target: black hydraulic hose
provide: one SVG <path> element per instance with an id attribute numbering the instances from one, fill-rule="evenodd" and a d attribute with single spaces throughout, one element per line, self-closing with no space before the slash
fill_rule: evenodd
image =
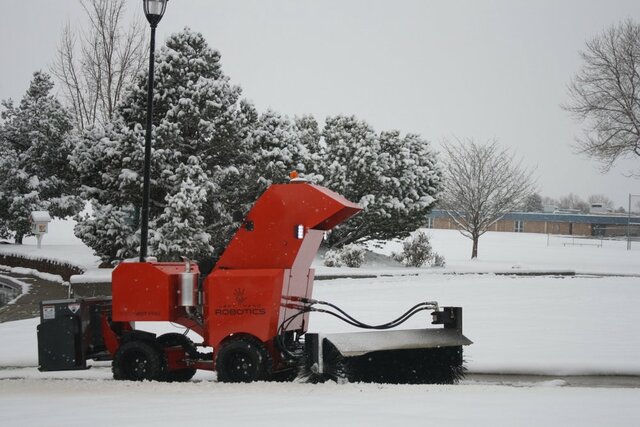
<path id="1" fill-rule="evenodd" d="M 284 340 L 284 331 L 295 318 L 311 311 L 309 307 L 300 307 L 299 312 L 289 317 L 282 321 L 278 329 L 277 335 L 277 339 L 280 349 L 287 354 L 290 358 L 294 358 L 298 357 L 288 349 Z"/>
<path id="2" fill-rule="evenodd" d="M 396 322 L 390 322 L 386 324 L 376 325 L 369 325 L 359 322 L 354 322 L 347 318 L 341 315 L 330 310 L 312 308 L 311 311 L 329 314 L 351 325 L 364 329 L 382 330 L 389 329 L 393 328 L 403 323 L 418 312 L 423 311 L 431 309 L 427 307 L 422 307 L 406 313 L 405 314 L 402 319 L 401 319 Z"/>
<path id="3" fill-rule="evenodd" d="M 288 317 L 282 321 L 278 328 L 277 335 L 277 341 L 282 351 L 292 358 L 298 357 L 288 349 L 284 340 L 284 332 L 294 319 L 301 315 L 311 312 L 325 313 L 335 317 L 351 325 L 362 329 L 381 330 L 391 329 L 405 322 L 417 313 L 423 311 L 435 309 L 434 303 L 428 302 L 422 302 L 415 305 L 400 316 L 389 322 L 378 325 L 370 325 L 356 319 L 337 306 L 332 303 L 304 298 L 292 298 L 293 301 L 300 302 L 304 305 L 292 304 L 284 304 L 285 307 L 298 310 L 298 312 Z M 331 310 L 312 307 L 317 304 L 327 306 L 337 311 L 337 313 Z"/>
<path id="4" fill-rule="evenodd" d="M 324 301 L 312 299 L 304 297 L 288 297 L 289 300 L 296 302 L 300 302 L 308 306 L 312 306 L 316 304 L 322 305 L 326 305 L 337 310 L 345 316 L 360 325 L 366 326 L 370 326 L 356 319 L 337 306 L 331 303 Z M 400 324 L 402 319 L 406 317 L 408 313 L 419 307 L 424 307 L 429 309 L 433 309 L 437 310 L 438 307 L 436 302 L 422 302 L 417 304 L 402 315 L 396 319 L 383 325 L 396 324 Z"/>
<path id="5" fill-rule="evenodd" d="M 381 325 L 376 325 L 379 326 L 390 325 L 392 324 L 397 326 L 405 321 L 406 316 L 412 317 L 415 313 L 409 314 L 414 310 L 421 307 L 420 311 L 428 309 L 434 309 L 432 303 L 426 302 L 422 302 L 417 304 L 408 310 L 402 315 L 395 319 L 391 321 Z M 316 303 L 321 305 L 325 305 L 330 307 L 338 311 L 348 318 L 360 325 L 363 325 L 364 328 L 373 328 L 372 326 L 364 323 L 356 319 L 335 305 L 324 301 L 317 301 Z"/>

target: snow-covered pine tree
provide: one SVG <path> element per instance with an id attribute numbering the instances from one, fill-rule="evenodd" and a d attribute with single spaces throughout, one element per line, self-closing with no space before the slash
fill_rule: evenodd
<path id="1" fill-rule="evenodd" d="M 35 210 L 41 210 L 41 203 L 37 189 L 37 179 L 31 180 L 29 175 L 20 167 L 16 151 L 3 140 L 0 144 L 0 237 L 5 238 L 14 237 L 16 243 L 21 245 L 23 237 L 29 233 L 30 229 L 28 221 L 28 214 Z"/>
<path id="2" fill-rule="evenodd" d="M 169 147 L 179 152 L 184 159 L 194 155 L 201 159 L 204 170 L 210 170 L 215 167 L 226 167 L 237 163 L 237 158 L 241 153 L 237 143 L 242 138 L 244 129 L 239 125 L 243 119 L 239 100 L 242 88 L 231 84 L 229 78 L 222 71 L 219 52 L 209 47 L 203 35 L 187 28 L 181 32 L 170 36 L 165 45 L 156 56 L 153 123 L 156 133 L 153 147 Z M 144 125 L 146 118 L 146 104 L 148 72 L 139 75 L 120 107 L 119 111 L 125 122 L 132 128 L 137 124 Z"/>
<path id="3" fill-rule="evenodd" d="M 2 123 L 0 129 L 0 232 L 7 238 L 9 233 L 14 235 L 16 243 L 21 243 L 24 236 L 29 233 L 28 217 L 31 211 L 38 210 L 48 210 L 53 217 L 64 217 L 76 214 L 83 207 L 80 199 L 74 194 L 76 186 L 75 174 L 67 159 L 72 150 L 68 136 L 72 129 L 72 122 L 69 114 L 51 93 L 53 82 L 46 73 L 36 72 L 25 95 L 18 106 L 14 106 L 11 100 L 3 101 Z"/>
<path id="4" fill-rule="evenodd" d="M 76 235 L 102 259 L 106 266 L 113 260 L 120 260 L 128 258 L 133 258 L 138 254 L 138 250 L 140 238 L 139 227 L 136 227 L 139 215 L 139 208 L 131 203 L 125 205 L 103 204 L 93 199 L 91 204 L 93 209 L 92 215 L 76 216 L 77 223 L 74 231 Z"/>
<path id="5" fill-rule="evenodd" d="M 402 138 L 399 131 L 380 132 L 379 138 L 381 152 L 379 161 L 382 166 L 382 172 L 379 178 L 380 190 L 374 209 L 379 212 L 379 229 L 375 237 L 379 239 L 405 238 L 412 232 L 425 224 L 427 214 L 432 207 L 441 190 L 441 170 L 435 153 L 428 142 L 416 134 L 407 134 Z"/>
<path id="6" fill-rule="evenodd" d="M 247 144 L 248 135 L 258 116 L 251 104 L 239 100 L 241 89 L 231 84 L 221 69 L 219 53 L 209 47 L 201 34 L 186 29 L 171 36 L 156 57 L 155 88 L 152 147 L 150 220 L 150 254 L 165 259 L 176 259 L 179 253 L 199 259 L 210 258 L 212 245 L 216 250 L 223 247 L 233 232 L 232 211 L 244 208 L 236 197 L 243 187 L 239 184 L 251 159 Z M 143 125 L 146 119 L 147 72 L 140 74 L 124 98 L 117 111 L 117 118 L 103 130 L 92 130 L 84 133 L 74 152 L 73 161 L 80 172 L 84 193 L 94 206 L 94 217 L 81 219 L 76 233 L 107 262 L 136 255 L 139 244 L 139 212 L 141 204 L 144 134 Z M 97 231 L 96 225 L 112 227 L 105 231 Z M 124 224 L 116 218 L 128 218 Z"/>
<path id="7" fill-rule="evenodd" d="M 140 125 L 132 130 L 120 119 L 101 127 L 88 128 L 74 139 L 74 149 L 70 158 L 70 163 L 76 170 L 82 185 L 81 192 L 84 198 L 92 204 L 92 215 L 78 216 L 75 234 L 106 263 L 117 259 L 132 258 L 138 254 L 139 239 L 142 174 L 144 131 Z M 162 152 L 153 151 L 152 160 L 154 168 L 165 166 L 160 161 Z"/>
<path id="8" fill-rule="evenodd" d="M 340 246 L 368 237 L 375 223 L 373 211 L 370 206 L 376 203 L 376 197 L 378 193 L 378 178 L 382 173 L 378 159 L 380 152 L 379 142 L 372 127 L 368 123 L 353 116 L 334 116 L 326 119 L 323 131 L 324 149 L 322 162 L 316 166 L 315 172 L 324 175 L 323 185 L 364 207 L 364 211 L 333 231 L 330 235 L 328 242 L 331 245 Z"/>
<path id="9" fill-rule="evenodd" d="M 248 178 L 248 185 L 247 194 L 249 202 L 254 201 L 270 184 L 287 182 L 289 174 L 293 169 L 303 174 L 306 169 L 305 165 L 309 154 L 305 146 L 301 142 L 297 131 L 293 123 L 287 117 L 268 109 L 259 118 L 248 138 L 248 147 L 251 151 L 253 167 Z"/>
<path id="10" fill-rule="evenodd" d="M 324 146 L 321 141 L 322 135 L 322 131 L 316 119 L 310 115 L 302 115 L 304 116 L 294 118 L 294 128 L 298 135 L 300 142 L 306 149 L 310 153 L 307 155 L 320 154 L 324 152 Z M 305 159 L 308 161 L 321 160 L 319 159 L 312 158 L 310 159 Z"/>
<path id="11" fill-rule="evenodd" d="M 294 118 L 294 130 L 297 134 L 297 138 L 305 150 L 305 154 L 302 160 L 305 166 L 304 172 L 303 176 L 310 181 L 316 183 L 321 184 L 324 179 L 320 169 L 322 168 L 323 160 L 326 154 L 325 151 L 326 145 L 322 139 L 322 131 L 316 119 L 310 115 L 303 116 Z"/>
<path id="12" fill-rule="evenodd" d="M 379 135 L 365 122 L 354 117 L 336 116 L 327 119 L 323 132 L 323 144 L 317 145 L 322 161 L 313 166 L 314 172 L 324 175 L 323 184 L 351 200 L 358 202 L 365 210 L 333 231 L 329 238 L 329 245 L 337 246 L 368 239 L 385 239 L 405 237 L 424 224 L 428 210 L 433 204 L 440 190 L 440 171 L 435 154 L 427 141 L 414 134 L 401 137 L 398 131 L 383 132 Z"/>
<path id="13" fill-rule="evenodd" d="M 200 166 L 197 157 L 191 155 L 186 164 L 182 163 L 171 178 L 175 187 L 165 195 L 165 208 L 158 218 L 151 223 L 151 229 L 150 246 L 152 253 L 158 257 L 169 259 L 179 259 L 182 255 L 194 259 L 213 252 L 213 248 L 210 244 L 211 236 L 205 231 L 206 227 L 203 206 L 207 199 L 208 193 L 215 189 Z"/>

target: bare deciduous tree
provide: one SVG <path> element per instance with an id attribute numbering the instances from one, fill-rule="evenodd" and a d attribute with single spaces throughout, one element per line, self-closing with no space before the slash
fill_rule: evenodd
<path id="1" fill-rule="evenodd" d="M 50 69 L 60 82 L 70 108 L 74 115 L 77 127 L 81 129 L 97 123 L 103 124 L 111 119 L 125 88 L 144 66 L 146 60 L 145 37 L 144 27 L 138 19 L 126 27 L 124 22 L 125 0 L 79 0 L 85 11 L 87 18 L 87 26 L 79 31 L 74 31 L 68 23 L 64 27 L 55 59 Z"/>
<path id="2" fill-rule="evenodd" d="M 614 201 L 605 195 L 601 194 L 594 194 L 590 196 L 589 196 L 587 202 L 588 200 L 589 205 L 596 203 L 600 203 L 604 206 L 602 207 L 609 209 L 613 209 L 614 207 Z"/>
<path id="3" fill-rule="evenodd" d="M 521 160 L 516 160 L 514 155 L 509 149 L 501 148 L 495 140 L 483 145 L 477 144 L 472 139 L 465 141 L 448 142 L 443 143 L 446 166 L 444 170 L 444 191 L 441 205 L 459 228 L 461 233 L 473 241 L 472 258 L 478 258 L 478 239 L 507 213 L 520 207 L 524 201 L 535 189 L 532 170 L 523 167 Z"/>
<path id="4" fill-rule="evenodd" d="M 544 208 L 543 204 L 543 200 L 541 196 L 537 193 L 533 193 L 524 199 L 524 203 L 520 209 L 524 212 L 542 212 Z"/>
<path id="5" fill-rule="evenodd" d="M 571 209 L 580 211 L 582 213 L 589 213 L 590 204 L 586 202 L 578 195 L 573 193 L 569 193 L 569 194 L 561 197 L 559 201 L 559 207 L 562 209 Z"/>
<path id="6" fill-rule="evenodd" d="M 578 147 L 580 151 L 602 162 L 604 171 L 608 171 L 617 159 L 628 157 L 640 156 L 640 25 L 629 20 L 609 28 L 586 44 L 585 50 L 580 53 L 583 61 L 583 67 L 573 78 L 569 86 L 570 102 L 562 107 L 585 124 L 584 135 L 578 139 Z"/>
<path id="7" fill-rule="evenodd" d="M 548 206 L 559 207 L 559 201 L 558 199 L 546 196 L 545 195 L 542 199 L 543 206 Z"/>

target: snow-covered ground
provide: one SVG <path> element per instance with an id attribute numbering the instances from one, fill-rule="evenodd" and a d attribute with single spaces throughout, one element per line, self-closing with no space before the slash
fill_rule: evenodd
<path id="1" fill-rule="evenodd" d="M 573 271 L 581 273 L 640 274 L 640 242 L 632 242 L 631 250 L 627 250 L 627 242 L 623 240 L 611 240 L 589 239 L 577 237 L 528 233 L 488 232 L 480 238 L 478 259 L 471 260 L 471 241 L 454 230 L 426 229 L 430 236 L 433 249 L 445 257 L 446 267 L 442 270 L 429 268 L 429 272 L 515 272 L 538 271 Z M 390 254 L 395 251 L 400 251 L 402 246 L 400 242 L 384 242 L 381 249 L 373 249 L 381 253 Z M 383 266 L 372 266 L 379 268 Z"/>
<path id="2" fill-rule="evenodd" d="M 550 374 L 617 374 L 640 375 L 640 267 L 640 243 L 626 251 L 626 242 L 604 241 L 602 247 L 575 244 L 588 242 L 536 234 L 489 233 L 480 239 L 480 260 L 469 261 L 470 242 L 454 231 L 430 230 L 434 249 L 445 256 L 448 266 L 443 269 L 404 269 L 380 261 L 358 270 L 318 267 L 318 273 L 372 273 L 379 278 L 316 281 L 314 297 L 333 302 L 367 323 L 388 321 L 418 301 L 437 300 L 442 305 L 464 306 L 464 334 L 475 342 L 464 351 L 471 372 Z M 0 412 L 7 425 L 169 425 L 181 422 L 197 425 L 225 424 L 304 425 L 391 425 L 445 422 L 449 425 L 598 425 L 606 423 L 637 424 L 637 404 L 640 400 L 640 389 L 595 389 L 562 387 L 562 381 L 539 382 L 516 387 L 476 384 L 452 386 L 407 386 L 356 384 L 218 384 L 211 373 L 198 374 L 195 381 L 187 384 L 123 383 L 111 381 L 109 370 L 105 367 L 79 372 L 39 373 L 34 367 L 37 363 L 35 330 L 38 319 L 0 324 L 0 366 L 22 366 L 27 368 L 0 370 Z M 544 270 L 577 271 L 578 277 L 525 277 L 488 274 L 453 274 Z M 350 330 L 334 319 L 313 314 L 309 329 L 328 332 Z M 60 259 L 87 259 L 87 249 L 77 244 L 64 252 L 49 248 Z M 406 327 L 420 327 L 431 319 L 415 316 Z M 388 252 L 400 246 L 390 242 L 381 252 Z M 6 251 L 11 245 L 1 245 L 0 250 Z"/>
<path id="3" fill-rule="evenodd" d="M 178 425 L 203 426 L 403 426 L 439 425 L 456 426 L 570 426 L 637 425 L 638 418 L 637 409 L 640 393 L 637 389 L 600 389 L 549 387 L 509 387 L 476 385 L 454 386 L 401 386 L 327 383 L 318 385 L 270 383 L 242 384 L 224 384 L 208 381 L 184 384 L 140 383 L 120 383 L 102 380 L 25 380 L 0 381 L 0 409 L 4 426 L 148 426 L 153 427 Z"/>
<path id="4" fill-rule="evenodd" d="M 632 242 L 632 250 L 627 250 L 626 240 L 597 240 L 529 233 L 488 232 L 480 238 L 479 257 L 475 260 L 470 259 L 471 241 L 454 230 L 428 230 L 434 250 L 445 257 L 447 266 L 443 269 L 417 269 L 419 273 L 470 272 L 547 271 L 574 271 L 582 273 L 633 274 L 640 275 L 640 242 Z M 50 226 L 50 233 L 45 236 L 41 250 L 37 248 L 35 237 L 25 237 L 23 245 L 0 245 L 0 253 L 17 253 L 32 257 L 45 257 L 69 262 L 87 269 L 96 269 L 100 262 L 99 258 L 77 238 L 73 234 L 74 221 L 54 220 Z M 411 273 L 417 270 L 391 266 L 388 262 L 373 262 L 358 270 L 343 268 L 339 269 L 323 267 L 321 259 L 317 259 L 314 266 L 319 274 L 353 273 L 358 274 L 394 272 Z M 384 242 L 382 248 L 370 248 L 377 252 L 388 255 L 401 249 L 401 242 Z"/>
<path id="5" fill-rule="evenodd" d="M 75 221 L 54 219 L 49 225 L 49 232 L 43 237 L 41 248 L 38 248 L 36 238 L 33 236 L 24 237 L 22 245 L 6 244 L 0 244 L 0 253 L 18 254 L 32 258 L 45 258 L 63 261 L 85 268 L 94 268 L 98 266 L 100 262 L 99 258 L 93 254 L 93 251 L 89 248 L 80 240 L 73 235 L 73 228 L 75 225 Z"/>
<path id="6" fill-rule="evenodd" d="M 636 309 L 640 296 L 640 279 L 633 277 L 576 277 L 570 278 L 532 277 L 518 278 L 489 275 L 430 275 L 386 277 L 375 279 L 344 279 L 316 282 L 314 295 L 320 299 L 333 302 L 366 323 L 381 323 L 391 320 L 419 301 L 437 300 L 442 305 L 461 305 L 464 309 L 464 334 L 475 342 L 464 350 L 470 372 L 493 373 L 517 373 L 559 375 L 613 374 L 640 375 L 640 311 Z M 38 319 L 0 324 L 0 335 L 4 344 L 0 349 L 0 366 L 37 366 L 37 352 L 35 331 Z M 331 317 L 320 314 L 311 314 L 310 330 L 330 333 L 351 330 L 348 326 Z M 404 325 L 408 328 L 425 326 L 431 319 L 426 314 L 416 316 Z M 138 323 L 138 328 L 158 330 L 158 326 Z"/>

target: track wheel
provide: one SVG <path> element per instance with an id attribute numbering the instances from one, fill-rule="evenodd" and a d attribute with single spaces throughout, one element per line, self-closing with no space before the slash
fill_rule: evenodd
<path id="1" fill-rule="evenodd" d="M 177 333 L 168 333 L 162 335 L 157 338 L 156 342 L 158 346 L 164 349 L 169 347 L 180 346 L 184 349 L 185 353 L 193 360 L 198 359 L 198 351 L 193 341 L 183 334 Z M 185 382 L 190 380 L 196 373 L 196 368 L 185 368 L 177 370 L 168 371 L 166 375 L 166 381 L 173 382 Z"/>
<path id="2" fill-rule="evenodd" d="M 217 353 L 216 362 L 216 368 L 219 382 L 250 382 L 270 379 L 271 373 L 271 358 L 269 354 L 262 343 L 255 339 L 250 337 L 239 337 L 228 340 L 221 345 Z"/>
<path id="3" fill-rule="evenodd" d="M 162 381 L 166 379 L 166 360 L 163 352 L 152 343 L 138 340 L 125 343 L 116 351 L 112 364 L 113 379 L 120 380 L 141 381 L 145 380 L 158 381 Z"/>

